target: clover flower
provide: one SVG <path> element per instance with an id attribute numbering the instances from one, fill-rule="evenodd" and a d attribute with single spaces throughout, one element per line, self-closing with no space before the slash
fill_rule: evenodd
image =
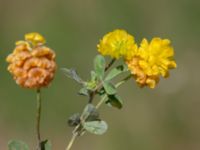
<path id="1" fill-rule="evenodd" d="M 13 52 L 7 57 L 6 61 L 9 63 L 8 70 L 13 76 L 13 77 L 17 84 L 23 87 L 28 88 L 39 88 L 48 86 L 51 81 L 53 80 L 56 67 L 55 58 L 55 54 L 53 50 L 45 46 L 44 47 L 45 40 L 43 36 L 38 33 L 30 33 L 25 35 L 25 41 L 20 41 L 16 42 L 16 46 Z"/>
<path id="2" fill-rule="evenodd" d="M 135 78 L 137 83 L 142 87 L 144 86 L 148 86 L 151 88 L 155 88 L 156 85 L 159 81 L 160 76 L 164 77 L 165 78 L 169 76 L 169 69 L 177 68 L 176 67 L 176 63 L 173 59 L 174 53 L 174 51 L 171 45 L 170 46 L 170 41 L 167 39 L 153 38 L 151 42 L 150 43 L 145 39 L 143 39 L 141 43 L 139 48 L 133 51 L 133 55 L 131 59 L 127 59 L 126 62 L 131 72 Z"/>
<path id="3" fill-rule="evenodd" d="M 105 35 L 97 46 L 99 52 L 103 55 L 107 55 L 113 58 L 117 59 L 121 57 L 128 58 L 130 57 L 132 53 L 132 49 L 138 48 L 137 47 L 137 45 L 135 43 L 134 38 L 133 36 L 129 34 L 124 30 L 117 29 L 112 32 L 109 33 Z"/>

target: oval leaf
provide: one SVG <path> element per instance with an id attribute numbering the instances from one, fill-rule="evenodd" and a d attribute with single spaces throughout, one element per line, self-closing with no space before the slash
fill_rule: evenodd
<path id="1" fill-rule="evenodd" d="M 27 144 L 22 141 L 15 140 L 11 140 L 8 144 L 8 150 L 29 150 L 29 148 Z"/>
<path id="2" fill-rule="evenodd" d="M 83 125 L 84 128 L 89 132 L 93 134 L 100 135 L 104 134 L 107 130 L 108 128 L 108 126 L 106 122 L 104 121 L 92 121 L 90 122 L 85 122 Z"/>
<path id="3" fill-rule="evenodd" d="M 68 121 L 68 125 L 71 127 L 73 127 L 77 126 L 80 122 L 80 116 L 82 116 L 78 113 L 77 113 L 73 114 L 73 115 L 69 117 Z"/>
<path id="4" fill-rule="evenodd" d="M 85 120 L 88 121 L 94 121 L 99 120 L 99 114 L 95 106 L 91 104 L 87 104 L 85 108 L 84 109 L 83 114 L 83 118 L 87 119 Z"/>
<path id="5" fill-rule="evenodd" d="M 101 55 L 97 55 L 94 60 L 94 68 L 98 78 L 101 80 L 103 79 L 105 70 L 105 64 L 106 66 L 105 58 Z"/>
<path id="6" fill-rule="evenodd" d="M 117 95 L 108 95 L 107 98 L 108 96 L 108 101 L 107 99 L 106 104 L 108 104 L 110 106 L 115 107 L 119 109 L 121 109 L 123 106 L 123 102 L 119 96 Z"/>
<path id="7" fill-rule="evenodd" d="M 108 74 L 105 79 L 107 81 L 111 80 L 112 79 L 122 73 L 128 71 L 127 65 L 125 64 L 123 65 L 117 66 L 117 67 L 112 69 Z"/>
<path id="8" fill-rule="evenodd" d="M 84 84 L 84 81 L 82 80 L 78 74 L 75 69 L 71 69 L 63 68 L 61 70 L 63 71 L 66 76 L 70 78 L 75 80 L 77 82 L 81 84 Z"/>
<path id="9" fill-rule="evenodd" d="M 115 86 L 112 84 L 108 82 L 103 82 L 103 86 L 105 90 L 108 95 L 112 95 L 116 94 L 117 91 L 116 90 Z"/>

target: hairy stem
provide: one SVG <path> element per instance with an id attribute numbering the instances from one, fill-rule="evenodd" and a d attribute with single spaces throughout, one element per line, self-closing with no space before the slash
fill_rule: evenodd
<path id="1" fill-rule="evenodd" d="M 41 150 L 41 140 L 40 131 L 40 127 L 41 113 L 41 90 L 39 89 L 37 89 L 37 103 L 36 118 L 36 129 L 37 143 L 37 150 Z"/>
<path id="2" fill-rule="evenodd" d="M 74 133 L 73 133 L 72 137 L 66 149 L 66 150 L 70 150 L 75 140 L 78 135 L 78 133 L 76 132 Z"/>
<path id="3" fill-rule="evenodd" d="M 116 59 L 113 58 L 107 65 L 105 68 L 105 72 L 106 71 L 113 65 L 116 60 Z"/>
<path id="4" fill-rule="evenodd" d="M 98 104 L 97 102 L 96 109 L 97 109 L 104 103 L 107 97 L 107 95 L 104 95 L 100 101 L 99 102 Z"/>

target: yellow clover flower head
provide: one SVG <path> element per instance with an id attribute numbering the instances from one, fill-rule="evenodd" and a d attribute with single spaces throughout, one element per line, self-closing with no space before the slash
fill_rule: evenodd
<path id="1" fill-rule="evenodd" d="M 43 45 L 45 40 L 40 34 L 36 33 L 30 33 L 25 35 L 25 41 L 20 41 L 16 42 L 16 46 L 13 52 L 9 55 L 7 57 L 6 61 L 9 63 L 8 70 L 13 76 L 13 77 L 17 84 L 23 87 L 28 88 L 39 88 L 48 86 L 51 81 L 53 80 L 56 68 L 55 57 L 55 52 L 51 49 L 50 48 Z"/>
<path id="2" fill-rule="evenodd" d="M 145 86 L 149 86 L 151 88 L 155 88 L 156 85 L 159 81 L 160 76 L 167 77 L 169 76 L 169 69 L 172 69 L 177 67 L 176 63 L 173 59 L 174 53 L 174 51 L 171 45 L 170 46 L 170 41 L 167 39 L 153 38 L 151 42 L 150 43 L 145 39 L 143 39 L 141 43 L 139 49 L 135 50 L 132 58 L 126 61 L 127 64 L 131 72 L 134 76 L 136 80 L 136 81 L 141 87 Z"/>
<path id="3" fill-rule="evenodd" d="M 138 46 L 135 43 L 134 38 L 133 36 L 129 34 L 124 30 L 117 29 L 112 32 L 109 33 L 105 35 L 97 46 L 99 52 L 103 55 L 107 55 L 112 57 L 113 58 L 117 59 L 121 57 L 128 58 L 129 58 L 132 53 L 132 49 L 134 49 Z"/>

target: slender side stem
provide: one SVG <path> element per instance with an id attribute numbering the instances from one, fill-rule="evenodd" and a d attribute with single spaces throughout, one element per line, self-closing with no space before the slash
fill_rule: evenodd
<path id="1" fill-rule="evenodd" d="M 105 67 L 105 71 L 106 71 L 113 65 L 116 60 L 116 59 L 113 58 L 110 62 L 111 63 L 107 63 L 109 64 Z"/>
<path id="2" fill-rule="evenodd" d="M 115 85 L 116 89 L 118 87 L 127 81 L 133 76 L 131 74 L 129 75 L 123 79 Z"/>
<path id="3" fill-rule="evenodd" d="M 36 118 L 36 129 L 37 143 L 37 150 L 41 150 L 41 140 L 40 131 L 40 127 L 41 113 L 41 90 L 39 89 L 37 89 L 37 103 Z"/>

